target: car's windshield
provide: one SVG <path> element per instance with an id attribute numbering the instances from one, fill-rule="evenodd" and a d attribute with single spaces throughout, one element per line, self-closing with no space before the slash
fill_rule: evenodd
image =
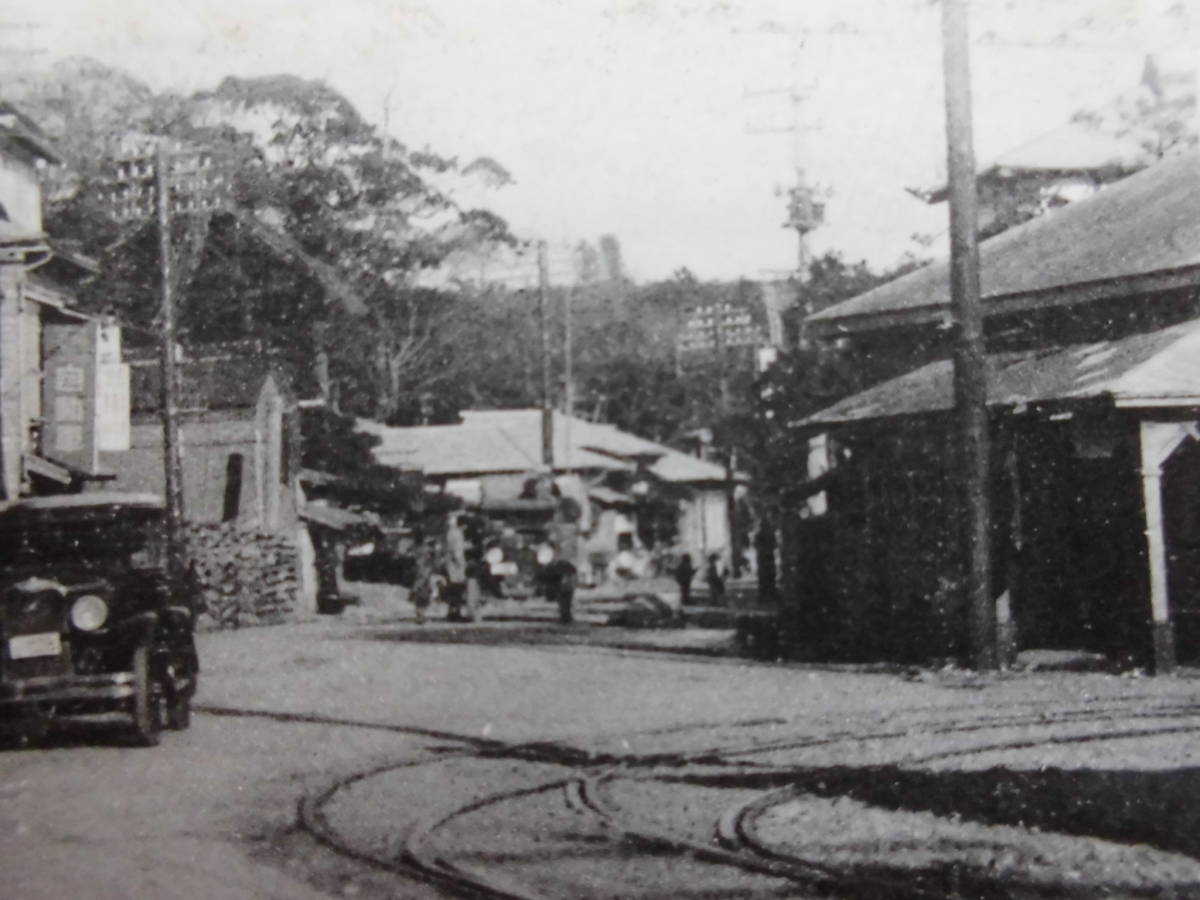
<path id="1" fill-rule="evenodd" d="M 7 522 L 0 526 L 0 565 L 5 567 L 51 561 L 58 564 L 128 568 L 141 568 L 160 564 L 163 540 L 160 523 L 153 518 L 139 515 L 119 518 L 107 517 L 90 520 Z"/>

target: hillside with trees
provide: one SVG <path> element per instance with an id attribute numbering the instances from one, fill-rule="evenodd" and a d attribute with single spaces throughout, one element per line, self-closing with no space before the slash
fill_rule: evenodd
<path id="1" fill-rule="evenodd" d="M 119 221 L 111 196 L 118 160 L 141 153 L 157 139 L 210 151 L 226 178 L 227 197 L 219 209 L 177 216 L 173 236 L 181 338 L 186 344 L 252 340 L 286 366 L 300 395 L 327 394 L 337 409 L 393 424 L 454 421 L 462 408 L 532 407 L 542 401 L 541 344 L 537 294 L 458 279 L 476 259 L 523 250 L 502 219 L 486 208 L 462 204 L 453 186 L 474 178 L 488 190 L 500 190 L 510 179 L 500 162 L 486 157 L 465 162 L 425 150 L 413 150 L 369 124 L 347 100 L 327 85 L 288 76 L 224 79 L 214 89 L 187 96 L 157 93 L 125 73 L 88 60 L 70 58 L 39 76 L 17 79 L 8 92 L 59 144 L 67 165 L 49 173 L 47 224 L 55 240 L 98 258 L 103 274 L 84 289 L 81 303 L 122 321 L 131 346 L 155 342 L 158 310 L 158 252 L 155 228 L 148 220 Z M 664 281 L 637 286 L 624 272 L 619 239 L 611 233 L 576 248 L 577 286 L 552 288 L 547 299 L 555 405 L 563 403 L 564 309 L 571 307 L 575 412 L 665 443 L 681 444 L 704 432 L 718 448 L 736 448 L 741 467 L 769 480 L 782 475 L 793 452 L 783 423 L 857 385 L 860 363 L 805 349 L 789 351 L 765 377 L 724 353 L 683 366 L 676 339 L 691 310 L 727 300 L 762 306 L 752 282 L 702 282 L 684 269 Z M 812 261 L 787 327 L 795 338 L 801 316 L 868 289 L 884 279 L 863 265 L 829 254 Z"/>
<path id="2" fill-rule="evenodd" d="M 186 343 L 255 338 L 292 363 L 303 391 L 319 389 L 312 361 L 327 355 L 330 380 L 350 411 L 395 420 L 408 398 L 436 385 L 454 353 L 456 326 L 467 320 L 465 307 L 453 293 L 419 287 L 417 276 L 463 248 L 514 241 L 502 219 L 486 209 L 461 207 L 438 185 L 464 168 L 456 159 L 410 149 L 368 124 L 347 100 L 326 85 L 286 76 L 249 79 L 227 78 L 213 90 L 186 97 L 155 93 L 129 75 L 88 60 L 71 59 L 10 86 L 6 91 L 59 144 L 67 166 L 50 174 L 47 226 L 54 239 L 98 258 L 104 273 L 80 298 L 87 307 L 115 315 L 126 327 L 132 343 L 153 338 L 157 308 L 157 245 L 149 221 L 116 221 L 110 197 L 118 160 L 145 153 L 157 138 L 169 138 L 174 146 L 205 148 L 227 179 L 228 200 L 216 210 L 178 216 L 175 225 L 181 336 Z"/>

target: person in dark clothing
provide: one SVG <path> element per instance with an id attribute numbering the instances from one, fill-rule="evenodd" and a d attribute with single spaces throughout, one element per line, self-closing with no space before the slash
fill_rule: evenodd
<path id="1" fill-rule="evenodd" d="M 725 600 L 725 578 L 720 563 L 719 555 L 714 553 L 709 555 L 707 562 L 706 575 L 706 582 L 710 596 L 710 602 L 717 604 L 723 604 Z"/>
<path id="2" fill-rule="evenodd" d="M 547 598 L 558 605 L 560 623 L 569 624 L 573 622 L 572 606 L 577 574 L 576 567 L 569 561 L 561 556 L 557 556 L 544 568 L 543 581 Z"/>
<path id="3" fill-rule="evenodd" d="M 685 553 L 681 557 L 674 570 L 674 576 L 680 591 L 681 605 L 687 606 L 690 602 L 691 584 L 696 572 L 692 559 L 690 554 Z"/>
<path id="4" fill-rule="evenodd" d="M 758 580 L 758 589 L 760 598 L 767 601 L 774 601 L 777 596 L 777 575 L 776 556 L 777 542 L 774 526 L 769 520 L 765 520 L 760 526 L 755 537 L 755 544 Z"/>

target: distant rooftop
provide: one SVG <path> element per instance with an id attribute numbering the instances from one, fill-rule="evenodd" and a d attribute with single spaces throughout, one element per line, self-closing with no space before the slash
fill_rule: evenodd
<path id="1" fill-rule="evenodd" d="M 394 428 L 360 419 L 359 429 L 380 436 L 381 444 L 373 450 L 378 462 L 402 468 L 418 468 L 433 477 L 469 477 L 492 473 L 523 472 L 541 468 L 541 410 L 535 409 L 463 411 L 461 424 Z M 726 475 L 723 467 L 604 424 L 594 423 L 554 411 L 553 418 L 554 457 L 556 469 L 579 471 L 617 471 L 633 469 L 640 460 L 652 474 L 666 481 L 682 483 L 723 481 Z"/>
<path id="2" fill-rule="evenodd" d="M 1148 56 L 1144 67 L 1141 82 L 1090 114 L 1083 113 L 1055 128 L 1003 152 L 978 166 L 977 177 L 982 180 L 1032 173 L 1052 175 L 1086 174 L 1102 182 L 1114 180 L 1146 167 L 1154 161 L 1154 154 L 1143 142 L 1148 129 L 1128 120 L 1132 110 L 1145 103 L 1177 101 L 1196 98 L 1196 77 L 1194 69 L 1165 68 Z M 944 202 L 948 196 L 948 186 L 943 182 L 935 187 L 910 191 L 931 203 Z"/>

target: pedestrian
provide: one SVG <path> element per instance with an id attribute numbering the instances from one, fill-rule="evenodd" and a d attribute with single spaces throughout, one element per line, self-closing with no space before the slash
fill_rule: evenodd
<path id="1" fill-rule="evenodd" d="M 414 569 L 410 600 L 414 607 L 417 624 L 424 624 L 427 611 L 432 602 L 437 591 L 433 549 L 429 541 L 423 540 L 417 547 L 414 554 Z"/>
<path id="2" fill-rule="evenodd" d="M 481 580 L 480 573 L 481 563 L 476 559 L 467 564 L 467 576 L 465 590 L 465 600 L 466 616 L 468 621 L 475 621 L 479 614 L 479 608 L 482 602 Z"/>
<path id="3" fill-rule="evenodd" d="M 447 617 L 448 621 L 466 621 L 471 618 L 464 614 L 463 608 L 467 601 L 467 568 L 465 535 L 460 525 L 457 514 L 451 514 L 448 520 L 444 547 L 445 551 L 446 597 L 448 608 Z"/>
<path id="4" fill-rule="evenodd" d="M 573 598 L 576 585 L 577 573 L 576 566 L 556 551 L 555 558 L 543 568 L 543 580 L 547 599 L 557 604 L 560 624 L 569 624 L 573 623 Z"/>
<path id="5" fill-rule="evenodd" d="M 725 599 L 725 579 L 718 554 L 714 553 L 708 556 L 705 576 L 711 602 L 716 605 L 724 605 Z"/>
<path id="6" fill-rule="evenodd" d="M 689 605 L 691 598 L 691 584 L 696 572 L 692 558 L 689 553 L 683 553 L 673 572 L 674 577 L 679 588 L 681 606 Z"/>
<path id="7" fill-rule="evenodd" d="M 765 517 L 755 536 L 756 565 L 759 597 L 765 601 L 774 601 L 777 596 L 777 573 L 776 558 L 777 542 L 775 529 L 772 521 Z"/>

